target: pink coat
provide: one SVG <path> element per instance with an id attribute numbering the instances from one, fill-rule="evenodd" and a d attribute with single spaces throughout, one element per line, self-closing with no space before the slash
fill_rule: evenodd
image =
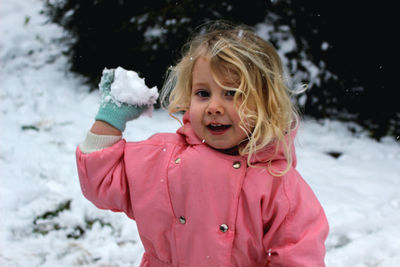
<path id="1" fill-rule="evenodd" d="M 281 177 L 274 177 L 264 168 L 247 167 L 246 157 L 223 154 L 203 144 L 194 133 L 186 116 L 184 127 L 178 130 L 176 134 L 171 133 L 157 134 L 144 141 L 127 143 L 124 139 L 106 149 L 88 154 L 84 154 L 77 148 L 77 164 L 83 194 L 99 208 L 125 212 L 128 216 L 136 221 L 138 229 L 145 251 L 141 266 L 188 266 L 193 267 L 220 266 L 274 266 L 313 267 L 324 266 L 325 242 L 328 232 L 328 223 L 321 205 L 310 188 L 295 169 L 296 160 L 287 174 Z M 263 162 L 273 156 L 273 167 L 278 168 L 286 165 L 282 151 L 274 156 L 274 148 L 269 147 L 261 151 L 252 159 L 252 163 L 258 166 L 266 166 Z"/>

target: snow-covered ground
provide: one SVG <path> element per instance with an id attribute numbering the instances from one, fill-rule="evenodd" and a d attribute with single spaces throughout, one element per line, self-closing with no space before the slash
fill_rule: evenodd
<path id="1" fill-rule="evenodd" d="M 0 267 L 24 266 L 138 266 L 143 249 L 139 240 L 135 223 L 122 214 L 97 209 L 82 196 L 78 181 L 75 164 L 75 148 L 84 137 L 93 120 L 99 104 L 98 92 L 89 93 L 89 89 L 80 77 L 68 72 L 67 60 L 60 52 L 60 47 L 52 40 L 62 34 L 62 30 L 54 25 L 44 23 L 46 19 L 40 13 L 42 2 L 38 0 L 26 0 L 22 1 L 2 0 L 0 4 L 0 240 Z M 321 123 L 306 119 L 302 124 L 297 141 L 298 169 L 315 191 L 324 207 L 329 220 L 331 229 L 327 244 L 327 267 L 391 267 L 400 266 L 400 143 L 392 138 L 386 138 L 381 142 L 372 141 L 360 130 L 355 136 L 349 132 L 344 124 L 327 120 Z M 144 117 L 127 125 L 126 136 L 127 140 L 141 140 L 156 132 L 174 132 L 179 125 L 163 111 L 155 111 L 152 118 Z M 337 159 L 327 153 L 341 153 Z"/>

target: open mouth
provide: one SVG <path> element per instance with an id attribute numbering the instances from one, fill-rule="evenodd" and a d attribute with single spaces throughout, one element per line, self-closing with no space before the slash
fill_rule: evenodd
<path id="1" fill-rule="evenodd" d="M 231 126 L 231 125 L 216 124 L 210 123 L 212 124 L 207 125 L 207 127 L 210 131 L 211 133 L 218 134 L 222 134 L 228 130 Z"/>

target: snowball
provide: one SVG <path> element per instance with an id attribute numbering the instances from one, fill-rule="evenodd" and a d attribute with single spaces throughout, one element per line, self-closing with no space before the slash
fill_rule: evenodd
<path id="1" fill-rule="evenodd" d="M 114 73 L 114 80 L 111 85 L 111 89 L 110 93 L 116 102 L 124 103 L 132 105 L 137 105 L 141 106 L 145 105 L 149 106 L 155 104 L 158 97 L 157 87 L 150 88 L 146 87 L 144 80 L 140 78 L 136 72 L 126 70 L 121 67 L 117 67 Z"/>

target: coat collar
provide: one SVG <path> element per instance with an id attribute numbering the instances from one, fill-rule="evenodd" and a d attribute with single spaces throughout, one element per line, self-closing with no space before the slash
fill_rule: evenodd
<path id="1" fill-rule="evenodd" d="M 260 150 L 251 157 L 250 162 L 251 164 L 264 163 L 269 161 L 282 160 L 286 159 L 284 151 L 284 147 L 282 143 L 278 146 L 276 142 L 274 142 Z M 186 112 L 183 117 L 183 126 L 177 130 L 177 133 L 183 136 L 189 145 L 206 145 L 196 134 L 193 129 L 190 122 L 189 112 Z M 297 133 L 298 127 L 291 131 L 289 135 L 286 136 L 286 142 L 289 142 L 291 149 L 290 149 L 293 162 L 291 163 L 294 168 L 296 165 L 296 157 L 295 153 L 294 140 Z M 247 158 L 247 156 L 239 156 L 243 157 Z"/>
<path id="2" fill-rule="evenodd" d="M 202 140 L 197 136 L 193 129 L 191 125 L 190 118 L 188 110 L 184 115 L 182 119 L 183 121 L 183 126 L 177 130 L 177 133 L 180 134 L 185 137 L 186 142 L 190 145 L 198 145 L 203 144 Z"/>

